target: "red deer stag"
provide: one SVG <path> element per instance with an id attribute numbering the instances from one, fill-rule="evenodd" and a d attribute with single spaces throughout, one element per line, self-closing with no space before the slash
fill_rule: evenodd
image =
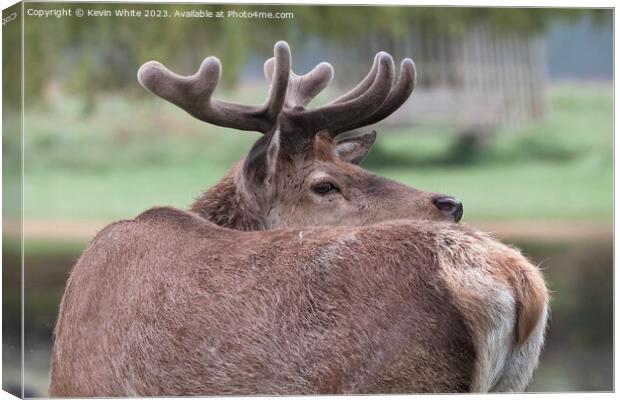
<path id="1" fill-rule="evenodd" d="M 303 107 L 331 80 L 332 68 L 322 63 L 304 77 L 291 73 L 289 47 L 280 41 L 265 69 L 272 82 L 268 102 L 260 108 L 235 105 L 210 98 L 221 75 L 218 59 L 207 58 L 196 75 L 182 78 L 153 63 L 145 64 L 138 75 L 145 86 L 199 118 L 218 125 L 266 133 L 242 162 L 188 211 L 165 207 L 152 209 L 133 219 L 114 223 L 97 234 L 71 272 L 60 310 L 51 364 L 50 396 L 151 396 L 236 394 L 394 393 L 524 390 L 531 378 L 543 343 L 549 297 L 539 270 L 516 251 L 479 232 L 457 224 L 463 209 L 453 198 L 420 192 L 375 176 L 354 165 L 361 160 L 374 140 L 374 134 L 340 139 L 335 135 L 380 121 L 400 106 L 413 90 L 414 64 L 405 59 L 395 85 L 391 56 L 380 52 L 368 77 L 349 93 L 325 106 L 308 111 Z"/>
<path id="2" fill-rule="evenodd" d="M 354 89 L 325 106 L 310 110 L 303 108 L 332 80 L 333 68 L 327 63 L 321 63 L 305 75 L 299 76 L 291 72 L 291 57 L 287 43 L 279 42 L 275 47 L 275 57 L 265 62 L 265 74 L 271 85 L 268 99 L 263 106 L 247 106 L 228 103 L 211 97 L 222 74 L 220 64 L 215 57 L 206 58 L 197 73 L 189 78 L 176 75 L 152 60 L 141 67 L 138 77 L 142 85 L 157 95 L 179 106 L 198 119 L 220 126 L 263 133 L 246 158 L 235 166 L 219 183 L 209 190 L 192 206 L 192 210 L 221 226 L 243 230 L 257 230 L 301 226 L 330 225 L 363 225 L 389 219 L 414 217 L 418 218 L 459 220 L 462 215 L 462 204 L 452 197 L 419 191 L 368 172 L 358 166 L 376 140 L 375 132 L 353 135 L 347 132 L 382 120 L 395 111 L 412 93 L 415 82 L 414 63 L 408 58 L 402 62 L 399 76 L 394 85 L 394 62 L 388 54 L 382 52 L 377 55 L 368 76 Z"/>

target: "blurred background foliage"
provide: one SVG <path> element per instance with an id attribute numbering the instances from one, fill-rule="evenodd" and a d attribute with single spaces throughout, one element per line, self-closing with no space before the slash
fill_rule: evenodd
<path id="1" fill-rule="evenodd" d="M 191 71 L 202 61 L 206 47 L 214 54 L 218 54 L 225 66 L 224 83 L 230 87 L 236 82 L 241 69 L 251 54 L 269 54 L 275 41 L 286 36 L 293 49 L 304 43 L 308 36 L 322 39 L 336 46 L 344 46 L 362 32 L 369 30 L 398 42 L 405 34 L 407 25 L 421 28 L 442 26 L 442 31 L 458 36 L 469 26 L 487 23 L 499 34 L 507 32 L 544 33 L 551 23 L 558 20 L 575 21 L 585 15 L 591 16 L 597 24 L 611 24 L 611 13 L 604 9 L 499 8 L 403 7 L 301 6 L 274 6 L 268 8 L 274 12 L 295 12 L 295 18 L 290 20 L 247 19 L 240 23 L 231 23 L 227 18 L 213 18 L 206 21 L 200 18 L 185 18 L 182 23 L 171 23 L 167 18 L 154 18 L 137 22 L 135 18 L 65 18 L 60 22 L 53 18 L 43 20 L 31 17 L 26 19 L 25 42 L 25 64 L 39 67 L 29 69 L 24 91 L 29 98 L 40 97 L 51 75 L 60 80 L 66 80 L 68 93 L 83 94 L 99 90 L 122 89 L 134 86 L 136 68 L 148 59 L 155 59 L 182 70 Z M 229 10 L 230 6 L 210 4 L 204 7 L 190 6 L 185 9 L 207 8 L 213 12 Z M 157 10 L 166 10 L 171 14 L 180 9 L 179 4 L 157 5 Z M 40 9 L 58 8 L 57 3 L 33 3 Z M 95 10 L 111 9 L 107 4 L 88 4 L 89 8 Z M 139 10 L 153 9 L 151 5 L 133 4 L 132 8 Z M 249 11 L 265 9 L 260 6 L 245 5 L 241 8 Z M 8 40 L 8 46 L 19 46 L 19 40 Z"/>
<path id="2" fill-rule="evenodd" d="M 462 129 L 443 119 L 432 123 L 378 124 L 379 139 L 363 166 L 374 172 L 422 189 L 453 194 L 465 203 L 465 222 L 495 233 L 506 242 L 517 246 L 542 267 L 554 296 L 547 344 L 530 391 L 612 390 L 612 313 L 613 115 L 612 12 L 603 9 L 256 6 L 233 6 L 237 9 L 295 13 L 291 20 L 185 18 L 181 20 L 117 18 L 25 18 L 25 170 L 24 207 L 26 232 L 25 377 L 30 390 L 37 396 L 46 396 L 51 335 L 68 272 L 95 231 L 119 218 L 131 218 L 153 205 L 170 205 L 185 208 L 203 191 L 218 181 L 236 161 L 244 156 L 259 135 L 206 125 L 139 87 L 135 73 L 142 63 L 153 58 L 181 74 L 193 73 L 206 55 L 217 55 L 223 63 L 223 80 L 215 96 L 248 104 L 262 103 L 268 90 L 262 74 L 262 62 L 272 54 L 274 41 L 286 39 L 291 45 L 295 70 L 303 71 L 353 46 L 368 46 L 368 53 L 396 48 L 412 30 L 431 29 L 455 38 L 478 26 L 490 27 L 497 38 L 517 33 L 542 39 L 546 46 L 544 90 L 546 113 L 523 124 L 494 126 L 491 136 L 480 143 L 464 140 Z M 5 112 L 3 143 L 4 171 L 17 182 L 19 178 L 20 152 L 19 115 Z M 319 104 L 338 95 L 353 81 L 361 79 L 373 59 L 362 53 L 336 69 L 335 81 L 314 103 Z M 3 264 L 9 274 L 20 274 L 19 242 L 10 236 L 4 240 Z M 233 7 L 224 5 L 132 4 L 133 9 L 225 11 Z M 125 4 L 70 4 L 62 6 L 111 10 L 130 7 Z M 433 72 L 414 51 L 420 82 Z M 5 326 L 13 326 L 18 341 L 19 313 L 5 312 Z M 424 105 L 423 88 L 415 91 L 411 103 L 412 111 Z M 18 297 L 17 287 L 4 287 L 4 305 Z M 5 80 L 19 76 L 15 64 L 4 63 Z M 38 9 L 59 8 L 60 4 L 36 3 Z M 19 213 L 18 202 L 6 202 L 5 208 Z M 17 37 L 5 38 L 5 45 L 18 46 Z M 19 357 L 19 353 L 8 351 L 4 357 Z M 4 377 L 19 376 L 9 370 Z"/>

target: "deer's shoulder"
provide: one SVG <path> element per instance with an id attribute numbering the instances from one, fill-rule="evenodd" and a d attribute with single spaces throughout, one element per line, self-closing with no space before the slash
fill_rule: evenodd
<path id="1" fill-rule="evenodd" d="M 220 227 L 194 212 L 180 209 L 168 206 L 158 206 L 143 212 L 134 218 L 132 222 L 141 226 L 148 227 L 155 226 L 159 227 L 166 226 L 181 229 L 189 229 L 198 227 L 216 229 L 221 229 Z"/>
<path id="2" fill-rule="evenodd" d="M 219 234 L 226 229 L 220 227 L 192 212 L 165 206 L 167 207 L 155 207 L 143 212 L 134 218 L 122 220 L 109 224 L 99 231 L 89 244 L 88 249 L 98 249 L 109 252 L 116 250 L 127 250 L 156 245 L 161 246 L 178 244 L 187 234 L 198 233 L 203 236 L 207 236 Z"/>

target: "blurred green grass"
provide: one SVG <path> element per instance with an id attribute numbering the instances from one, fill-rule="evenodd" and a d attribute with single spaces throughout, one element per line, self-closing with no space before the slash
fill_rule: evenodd
<path id="1" fill-rule="evenodd" d="M 130 218 L 155 204 L 188 207 L 196 196 L 219 180 L 235 162 L 245 155 L 259 135 L 214 127 L 196 120 L 175 107 L 149 95 L 127 96 L 111 94 L 97 97 L 96 107 L 90 113 L 79 98 L 62 98 L 45 106 L 28 108 L 25 121 L 25 183 L 24 202 L 26 219 L 107 219 Z M 417 188 L 454 195 L 465 203 L 465 219 L 608 219 L 612 216 L 613 178 L 613 92 L 610 84 L 565 84 L 550 88 L 550 111 L 545 118 L 519 130 L 503 129 L 485 149 L 469 154 L 448 126 L 414 126 L 409 128 L 391 129 L 378 125 L 379 137 L 376 147 L 364 164 L 368 169 Z M 251 103 L 261 103 L 265 87 L 246 87 L 221 97 Z M 18 144 L 4 138 L 16 152 Z"/>

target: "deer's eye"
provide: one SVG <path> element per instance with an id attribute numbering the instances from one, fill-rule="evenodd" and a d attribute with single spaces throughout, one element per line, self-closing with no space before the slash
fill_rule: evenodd
<path id="1" fill-rule="evenodd" d="M 319 182 L 311 187 L 311 188 L 316 194 L 321 195 L 325 195 L 333 192 L 337 192 L 339 190 L 335 185 L 330 182 Z"/>

